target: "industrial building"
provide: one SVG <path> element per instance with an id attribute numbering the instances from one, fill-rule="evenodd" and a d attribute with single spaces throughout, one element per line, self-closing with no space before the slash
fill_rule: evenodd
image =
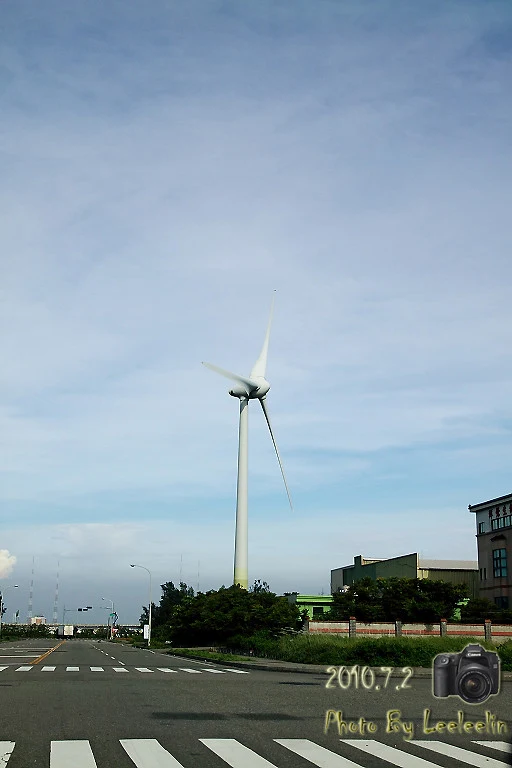
<path id="1" fill-rule="evenodd" d="M 374 580 L 381 578 L 412 578 L 438 580 L 454 584 L 466 584 L 468 597 L 477 597 L 479 593 L 479 578 L 478 563 L 474 561 L 444 560 L 432 560 L 421 558 L 417 552 L 388 559 L 366 558 L 360 555 L 354 558 L 354 564 L 331 570 L 331 594 L 349 587 L 355 582 L 368 577 Z"/>
<path id="2" fill-rule="evenodd" d="M 508 561 L 512 548 L 512 493 L 467 507 L 469 511 L 475 514 L 479 575 L 479 596 L 495 603 L 497 607 L 507 609 L 512 608 L 512 576 L 508 566 Z"/>
<path id="3" fill-rule="evenodd" d="M 297 605 L 301 612 L 306 611 L 308 615 L 309 619 L 320 619 L 329 613 L 332 602 L 332 595 L 307 595 L 294 592 L 292 593 L 285 593 L 289 603 Z"/>

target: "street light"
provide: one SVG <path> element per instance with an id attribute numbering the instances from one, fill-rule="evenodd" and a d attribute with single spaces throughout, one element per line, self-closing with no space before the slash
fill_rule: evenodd
<path id="1" fill-rule="evenodd" d="M 113 626 L 114 608 L 114 604 L 113 600 L 102 597 L 101 599 L 111 603 L 110 613 L 109 620 L 107 627 L 108 626 L 110 625 L 110 631 L 106 634 L 110 635 L 108 639 L 112 640 L 113 634 Z M 110 618 L 112 618 L 112 623 L 110 623 Z"/>
<path id="2" fill-rule="evenodd" d="M 1 638 L 2 630 L 2 624 L 3 604 L 3 594 L 1 590 L 0 592 L 0 636 Z M 4 588 L 5 589 L 18 588 L 19 585 L 11 585 Z"/>
<path id="3" fill-rule="evenodd" d="M 149 575 L 149 600 L 148 623 L 148 649 L 150 646 L 151 638 L 152 616 L 152 575 L 150 570 L 144 566 L 139 565 L 135 564 L 130 564 L 130 567 L 138 567 L 146 570 Z"/>

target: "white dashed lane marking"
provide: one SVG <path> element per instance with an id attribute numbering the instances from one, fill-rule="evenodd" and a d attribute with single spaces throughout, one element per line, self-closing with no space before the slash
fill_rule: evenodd
<path id="1" fill-rule="evenodd" d="M 33 670 L 35 674 L 42 672 L 48 673 L 65 671 L 68 672 L 106 672 L 125 673 L 136 672 L 144 674 L 152 674 L 156 672 L 160 672 L 168 674 L 177 674 L 181 672 L 200 675 L 204 673 L 220 674 L 225 675 L 227 672 L 235 670 L 226 670 L 207 668 L 200 669 L 159 667 L 159 668 L 138 667 L 128 668 L 125 666 L 89 666 L 85 667 L 75 666 L 63 666 L 57 665 L 49 666 L 29 665 L 17 666 L 13 664 L 6 666 L 0 666 L 0 672 L 8 670 L 19 672 L 28 672 Z"/>

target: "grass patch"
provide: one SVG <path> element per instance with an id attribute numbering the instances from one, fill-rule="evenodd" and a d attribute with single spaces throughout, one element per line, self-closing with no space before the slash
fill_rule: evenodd
<path id="1" fill-rule="evenodd" d="M 148 646 L 147 640 L 141 639 L 133 639 L 128 642 L 133 646 L 139 648 L 147 648 Z M 170 647 L 162 642 L 155 640 L 151 639 L 151 643 L 150 648 L 154 650 L 155 649 L 166 649 Z"/>
<path id="2" fill-rule="evenodd" d="M 237 661 L 246 661 L 251 660 L 251 656 L 243 656 L 234 654 L 209 651 L 204 651 L 199 649 L 189 648 L 174 648 L 169 653 L 172 655 L 184 656 L 200 658 L 207 660 L 224 661 L 228 662 Z"/>
<path id="3" fill-rule="evenodd" d="M 252 649 L 254 656 L 292 662 L 325 665 L 348 665 L 361 664 L 371 666 L 403 666 L 430 667 L 435 656 L 443 652 L 460 652 L 469 642 L 482 644 L 486 649 L 497 651 L 500 657 L 503 671 L 512 671 L 512 641 L 499 646 L 469 637 L 435 637 L 415 638 L 409 637 L 355 638 L 351 639 L 337 636 L 318 636 L 305 634 L 296 636 L 274 639 L 257 636 L 250 638 L 237 638 L 233 650 L 242 651 Z"/>

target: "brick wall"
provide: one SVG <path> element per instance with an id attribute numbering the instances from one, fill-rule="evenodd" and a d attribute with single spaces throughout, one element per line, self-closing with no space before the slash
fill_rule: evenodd
<path id="1" fill-rule="evenodd" d="M 429 624 L 403 624 L 398 629 L 394 622 L 383 622 L 367 624 L 360 622 L 341 622 L 309 621 L 307 631 L 311 634 L 336 634 L 342 636 L 370 636 L 377 637 L 401 635 L 414 637 L 429 636 L 441 636 L 441 623 Z M 445 623 L 446 630 L 444 634 L 454 637 L 459 636 L 476 638 L 485 640 L 485 624 L 471 624 Z M 489 624 L 491 637 L 494 643 L 505 642 L 512 639 L 512 625 Z"/>

